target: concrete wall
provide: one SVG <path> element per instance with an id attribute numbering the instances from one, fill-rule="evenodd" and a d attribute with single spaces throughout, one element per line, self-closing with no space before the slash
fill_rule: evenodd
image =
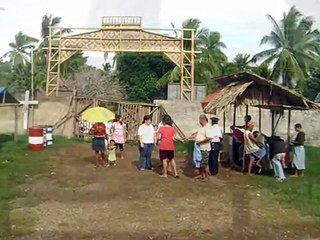
<path id="1" fill-rule="evenodd" d="M 52 97 L 48 98 L 43 97 L 38 99 L 40 104 L 34 111 L 34 115 L 30 109 L 29 125 L 54 125 L 66 115 L 70 110 L 70 97 L 62 97 L 56 98 Z M 187 102 L 161 100 L 156 102 L 164 107 L 168 112 L 168 113 L 173 115 L 175 121 L 186 134 L 190 134 L 197 126 L 197 117 L 202 112 L 200 102 L 189 103 Z M 292 111 L 292 117 L 291 132 L 294 136 L 294 131 L 293 129 L 294 123 L 302 123 L 304 129 L 306 133 L 307 140 L 313 144 L 320 145 L 320 113 L 309 111 Z M 0 107 L 0 133 L 14 133 L 14 107 Z M 59 128 L 54 130 L 54 134 L 58 135 L 69 136 L 73 136 L 73 119 L 70 119 L 68 122 Z M 269 136 L 271 132 L 271 119 L 270 112 L 262 109 L 262 131 Z M 285 114 L 279 123 L 277 134 L 285 138 L 287 130 L 287 112 Z M 257 108 L 249 108 L 249 113 L 253 118 L 253 120 L 256 124 L 256 129 L 259 129 L 259 113 Z M 226 115 L 226 130 L 228 132 L 233 120 L 233 110 L 231 109 Z M 242 117 L 246 114 L 244 109 L 238 109 L 237 114 L 237 124 L 242 125 L 244 121 Z M 19 119 L 18 123 L 19 133 L 23 134 L 22 123 L 22 106 L 19 109 Z M 220 115 L 220 125 L 222 128 L 222 115 Z"/>
<path id="2" fill-rule="evenodd" d="M 54 125 L 66 115 L 69 111 L 70 97 L 52 98 L 48 98 L 42 97 L 38 99 L 39 105 L 33 109 L 29 109 L 29 126 L 42 125 Z M 0 134 L 9 133 L 13 133 L 15 124 L 14 115 L 14 107 L 0 107 Z M 73 119 L 70 119 L 68 122 L 59 128 L 54 130 L 54 134 L 58 135 L 69 136 L 73 136 Z M 24 134 L 23 127 L 23 108 L 19 106 L 18 117 L 19 115 L 18 124 L 18 128 L 19 134 Z"/>

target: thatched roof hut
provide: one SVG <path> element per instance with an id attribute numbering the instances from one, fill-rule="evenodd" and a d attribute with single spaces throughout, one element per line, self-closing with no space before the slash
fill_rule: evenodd
<path id="1" fill-rule="evenodd" d="M 219 112 L 227 110 L 232 106 L 238 107 L 239 106 L 250 106 L 273 110 L 273 111 L 282 112 L 285 110 L 320 110 L 320 105 L 311 101 L 294 91 L 272 81 L 263 78 L 254 74 L 245 72 L 243 73 L 213 79 L 222 86 L 218 93 L 214 94 L 214 98 L 210 99 L 210 102 L 206 104 L 204 111 L 208 113 L 213 112 Z"/>

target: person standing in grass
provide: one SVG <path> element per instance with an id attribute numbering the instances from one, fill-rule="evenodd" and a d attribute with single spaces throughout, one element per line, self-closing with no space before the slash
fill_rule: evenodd
<path id="1" fill-rule="evenodd" d="M 140 154 L 139 163 L 139 169 L 142 170 L 148 169 L 151 170 L 153 169 L 152 162 L 152 158 L 151 160 L 154 145 L 156 142 L 156 133 L 154 128 L 152 124 L 151 116 L 149 115 L 145 115 L 147 116 L 144 116 L 142 125 L 140 125 L 138 130 L 139 144 L 139 150 Z"/>
<path id="2" fill-rule="evenodd" d="M 170 165 L 174 173 L 174 175 L 177 179 L 179 176 L 177 170 L 176 163 L 174 159 L 174 154 L 175 148 L 174 143 L 174 139 L 176 139 L 182 142 L 183 142 L 183 140 L 177 136 L 176 130 L 173 126 L 172 128 L 173 122 L 169 115 L 165 115 L 163 119 L 163 123 L 164 125 L 160 128 L 158 132 L 159 152 L 160 159 L 163 163 L 163 173 L 161 177 L 167 178 L 168 174 L 168 168 Z"/>
<path id="3" fill-rule="evenodd" d="M 208 165 L 211 148 L 211 146 L 210 142 L 212 141 L 213 137 L 211 127 L 209 123 L 208 124 L 208 119 L 205 114 L 201 114 L 199 117 L 200 129 L 189 137 L 186 140 L 195 138 L 195 143 L 199 146 L 201 153 L 201 161 L 199 170 L 200 176 L 196 178 L 198 179 L 199 178 L 203 181 L 208 181 L 209 179 L 209 172 Z"/>
<path id="4" fill-rule="evenodd" d="M 254 127 L 254 123 L 252 122 L 248 122 L 247 124 L 247 128 L 244 133 L 244 146 L 245 156 L 249 156 L 248 175 L 252 175 L 252 168 L 254 163 L 261 161 L 261 160 L 266 154 L 266 153 L 265 149 L 261 149 L 257 144 L 260 136 L 262 134 L 258 133 L 255 137 L 252 132 Z"/>
<path id="5" fill-rule="evenodd" d="M 284 172 L 282 163 L 285 157 L 285 153 L 277 153 L 272 159 L 271 161 L 274 172 L 275 177 L 278 182 L 283 182 L 286 178 Z"/>
<path id="6" fill-rule="evenodd" d="M 219 118 L 215 116 L 210 118 L 211 120 L 212 127 L 211 129 L 213 138 L 212 139 L 211 144 L 211 148 L 209 160 L 209 171 L 212 176 L 214 176 L 218 174 L 219 170 L 219 161 L 218 161 L 220 149 L 220 143 L 222 139 L 222 135 L 221 128 L 218 126 Z"/>
<path id="7" fill-rule="evenodd" d="M 293 158 L 292 165 L 296 170 L 294 176 L 302 176 L 304 175 L 305 165 L 305 150 L 304 146 L 305 138 L 305 133 L 302 129 L 302 125 L 299 123 L 298 123 L 294 125 L 295 129 L 295 130 L 297 133 L 295 140 L 291 142 L 293 146 Z"/>
<path id="8" fill-rule="evenodd" d="M 92 145 L 92 149 L 95 153 L 95 167 L 99 167 L 100 164 L 104 166 L 106 166 L 106 162 L 105 164 L 106 158 L 105 154 L 106 148 L 106 143 L 105 145 L 106 135 L 106 127 L 104 123 L 98 122 L 94 124 L 90 130 L 91 135 L 93 135 Z"/>
<path id="9" fill-rule="evenodd" d="M 122 159 L 124 159 L 124 153 L 123 155 L 124 149 L 124 145 L 126 141 L 126 124 L 122 121 L 122 117 L 121 116 L 117 114 L 115 117 L 115 122 L 113 122 L 111 129 L 111 139 L 115 141 L 116 145 L 116 150 L 120 150 L 121 158 Z"/>

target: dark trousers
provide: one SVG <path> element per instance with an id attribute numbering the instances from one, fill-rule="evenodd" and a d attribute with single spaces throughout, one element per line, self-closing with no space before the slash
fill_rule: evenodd
<path id="1" fill-rule="evenodd" d="M 140 155 L 139 162 L 139 168 L 142 169 L 152 169 L 152 160 L 151 160 L 153 148 L 153 144 L 144 144 L 144 148 L 142 148 L 139 146 Z"/>
<path id="2" fill-rule="evenodd" d="M 217 175 L 219 170 L 219 164 L 218 160 L 219 154 L 220 149 L 219 144 L 215 143 L 211 143 L 211 149 L 214 149 L 210 151 L 209 162 L 209 170 L 211 175 Z"/>

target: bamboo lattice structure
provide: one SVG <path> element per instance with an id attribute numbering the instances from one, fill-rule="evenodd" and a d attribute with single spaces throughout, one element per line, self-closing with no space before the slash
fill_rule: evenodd
<path id="1" fill-rule="evenodd" d="M 78 28 L 72 28 L 50 27 L 49 32 L 48 60 L 47 71 L 47 77 L 46 92 L 48 97 L 54 93 L 58 96 L 61 86 L 60 65 L 76 53 L 80 51 L 119 52 L 160 52 L 164 54 L 181 69 L 180 84 L 180 96 L 181 100 L 193 101 L 194 97 L 195 34 L 195 29 L 162 29 L 142 28 L 142 17 L 104 17 L 102 21 L 102 25 L 100 29 Z M 73 32 L 81 32 L 77 34 L 64 34 L 66 30 Z"/>

